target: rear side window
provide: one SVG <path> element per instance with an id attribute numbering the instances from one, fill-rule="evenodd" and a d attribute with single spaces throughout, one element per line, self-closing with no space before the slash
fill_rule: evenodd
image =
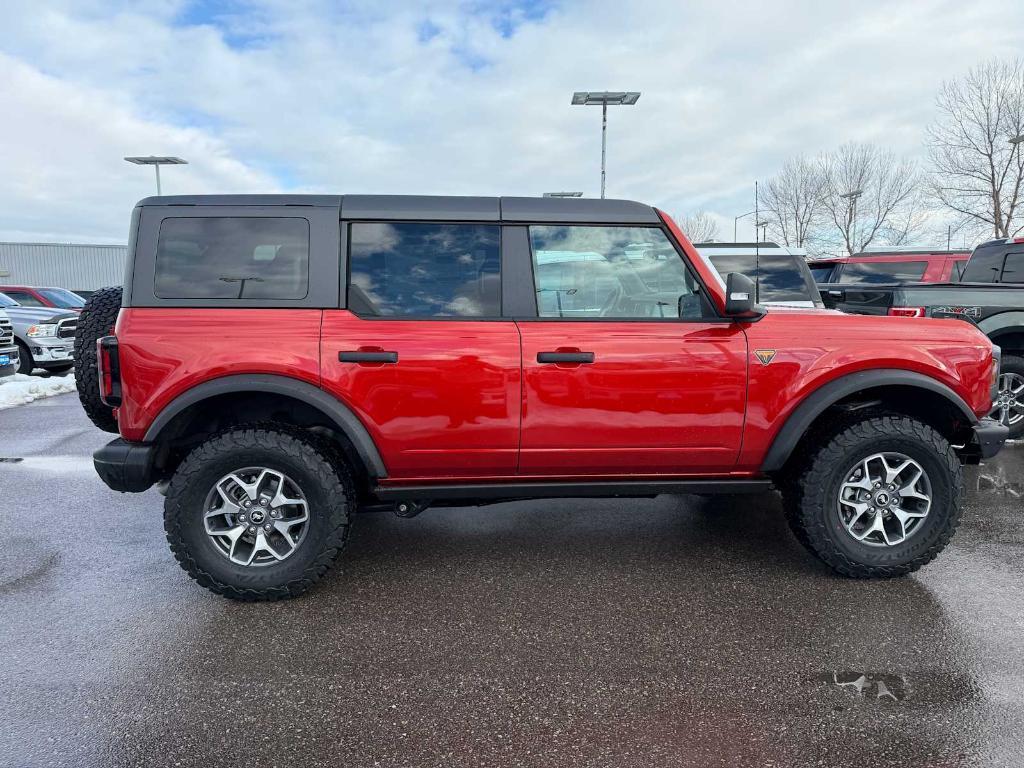
<path id="1" fill-rule="evenodd" d="M 7 291 L 8 296 L 22 306 L 27 307 L 41 307 L 45 306 L 41 300 L 40 300 L 32 294 L 21 291 Z"/>
<path id="2" fill-rule="evenodd" d="M 367 316 L 422 317 L 497 317 L 501 314 L 500 261 L 500 228 L 496 225 L 368 222 L 350 224 L 349 284 L 348 305 L 356 314 Z"/>
<path id="3" fill-rule="evenodd" d="M 757 257 L 753 255 L 717 255 L 711 254 L 709 259 L 724 281 L 730 272 L 738 272 L 756 281 L 758 290 L 758 301 L 774 302 L 813 301 L 802 270 L 794 257 L 789 255 L 770 254 Z"/>
<path id="4" fill-rule="evenodd" d="M 833 274 L 836 268 L 834 265 L 817 265 L 811 264 L 809 268 L 816 283 L 820 284 L 832 282 Z"/>
<path id="5" fill-rule="evenodd" d="M 308 295 L 309 249 L 309 222 L 304 218 L 234 217 L 198 217 L 194 218 L 165 218 L 160 225 L 156 256 L 154 292 L 157 297 L 171 299 L 248 299 L 297 300 Z"/>
<path id="6" fill-rule="evenodd" d="M 962 274 L 962 282 L 993 283 L 1000 281 L 1004 258 L 1004 251 L 1001 246 L 991 247 L 985 248 L 979 248 L 973 253 Z"/>
<path id="7" fill-rule="evenodd" d="M 923 278 L 927 264 L 925 261 L 893 262 L 865 262 L 850 262 L 844 266 L 841 276 L 842 283 L 857 284 L 882 284 L 894 282 L 909 282 L 918 281 Z"/>
<path id="8" fill-rule="evenodd" d="M 1007 253 L 1002 272 L 1001 282 L 1010 283 L 1024 283 L 1024 252 Z"/>

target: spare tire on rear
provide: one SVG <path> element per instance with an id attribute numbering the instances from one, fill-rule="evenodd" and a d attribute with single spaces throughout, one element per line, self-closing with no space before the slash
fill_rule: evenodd
<path id="1" fill-rule="evenodd" d="M 96 291 L 89 297 L 80 315 L 74 341 L 74 370 L 79 399 L 87 415 L 94 425 L 107 432 L 118 433 L 118 425 L 112 409 L 103 403 L 100 397 L 97 369 L 97 356 L 96 343 L 99 338 L 112 334 L 122 300 L 122 287 L 107 287 Z"/>

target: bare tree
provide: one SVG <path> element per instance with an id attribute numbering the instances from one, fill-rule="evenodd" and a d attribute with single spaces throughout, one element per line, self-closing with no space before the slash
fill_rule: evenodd
<path id="1" fill-rule="evenodd" d="M 1020 216 L 1022 184 L 1024 180 L 1024 154 L 1021 150 L 1020 138 L 1024 135 L 1024 65 L 1019 59 L 1012 62 L 988 62 L 972 69 L 961 79 L 944 83 L 937 99 L 940 117 L 929 129 L 929 145 L 932 170 L 930 189 L 936 199 L 965 219 L 985 224 L 994 237 L 1010 237 L 1024 229 L 1024 217 Z"/>
<path id="2" fill-rule="evenodd" d="M 680 227 L 692 243 L 714 242 L 719 236 L 719 227 L 716 221 L 703 211 L 698 211 L 691 215 L 684 216 L 679 223 Z"/>
<path id="3" fill-rule="evenodd" d="M 898 159 L 892 152 L 870 144 L 849 143 L 821 158 L 823 185 L 822 206 L 831 231 L 821 233 L 823 241 L 844 249 L 849 253 L 861 251 L 874 242 L 883 241 L 893 245 L 904 243 L 917 235 L 924 218 L 918 188 L 920 174 L 914 161 Z"/>
<path id="4" fill-rule="evenodd" d="M 823 211 L 823 194 L 826 187 L 821 165 L 801 155 L 786 161 L 778 175 L 765 182 L 760 198 L 764 210 L 760 220 L 768 222 L 773 238 L 781 241 L 785 246 L 805 247 L 814 231 L 821 222 Z"/>

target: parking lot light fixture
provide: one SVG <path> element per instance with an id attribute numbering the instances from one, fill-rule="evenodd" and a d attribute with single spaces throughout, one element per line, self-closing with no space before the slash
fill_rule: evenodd
<path id="1" fill-rule="evenodd" d="M 581 106 L 593 106 L 600 105 L 602 109 L 602 138 L 601 161 L 601 186 L 600 195 L 601 199 L 605 199 L 606 175 L 606 147 L 607 109 L 609 105 L 616 105 L 627 106 L 636 104 L 641 94 L 635 91 L 613 92 L 606 91 L 600 92 L 578 91 L 573 93 L 571 104 Z"/>
<path id="2" fill-rule="evenodd" d="M 563 192 L 546 192 L 542 194 L 543 197 L 548 198 L 580 198 L 584 195 L 582 192 L 568 191 Z"/>
<path id="3" fill-rule="evenodd" d="M 1009 143 L 1013 145 L 1017 146 L 1024 142 L 1024 134 L 1022 134 L 1009 139 Z"/>
<path id="4" fill-rule="evenodd" d="M 181 158 L 172 156 L 131 156 L 123 158 L 127 162 L 138 165 L 151 165 L 155 168 L 157 192 L 157 196 L 161 195 L 160 165 L 178 165 L 187 164 L 187 161 Z"/>

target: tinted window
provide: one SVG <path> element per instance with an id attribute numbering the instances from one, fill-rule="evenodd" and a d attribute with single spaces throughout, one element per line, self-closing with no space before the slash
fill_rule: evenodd
<path id="1" fill-rule="evenodd" d="M 46 288 L 39 289 L 39 293 L 46 297 L 55 307 L 72 309 L 84 307 L 85 301 L 79 295 L 67 290 L 58 288 L 55 289 Z"/>
<path id="2" fill-rule="evenodd" d="M 757 257 L 755 270 L 755 256 L 751 254 L 730 255 L 724 254 L 710 254 L 709 259 L 724 281 L 730 272 L 738 272 L 757 282 L 758 288 L 758 301 L 771 302 L 814 301 L 804 280 L 804 274 L 795 257 L 787 254 L 763 254 Z"/>
<path id="3" fill-rule="evenodd" d="M 155 295 L 160 298 L 181 299 L 279 299 L 292 300 L 305 298 L 308 292 L 309 223 L 301 218 L 209 217 L 205 218 L 167 218 L 161 223 L 156 256 Z"/>
<path id="4" fill-rule="evenodd" d="M 7 291 L 8 296 L 22 306 L 31 307 L 43 307 L 44 303 L 33 295 L 26 292 L 18 291 Z"/>
<path id="5" fill-rule="evenodd" d="M 1006 255 L 1002 273 L 1001 282 L 1007 282 L 1020 283 L 1024 282 L 1024 252 L 1014 252 Z"/>
<path id="6" fill-rule="evenodd" d="M 923 277 L 927 264 L 923 261 L 911 262 L 864 262 L 848 263 L 844 266 L 841 279 L 843 283 L 858 284 L 882 284 L 896 282 L 908 282 L 919 281 Z"/>
<path id="7" fill-rule="evenodd" d="M 18 306 L 17 302 L 10 298 L 6 295 L 0 292 L 0 307 L 14 307 Z"/>
<path id="8" fill-rule="evenodd" d="M 963 272 L 962 282 L 981 282 L 988 283 L 1000 281 L 1004 258 L 1004 248 L 1000 245 L 995 247 L 981 248 L 975 250 Z"/>
<path id="9" fill-rule="evenodd" d="M 809 265 L 809 268 L 816 283 L 826 283 L 831 282 L 835 269 L 835 265 Z"/>
<path id="10" fill-rule="evenodd" d="M 539 316 L 568 318 L 581 317 L 603 317 L 611 319 L 677 318 L 681 315 L 688 319 L 699 319 L 702 315 L 701 305 L 695 289 L 696 284 L 678 253 L 661 230 L 652 228 L 624 227 L 600 227 L 532 226 L 530 230 Z"/>
<path id="11" fill-rule="evenodd" d="M 398 223 L 355 223 L 350 226 L 350 268 L 349 305 L 357 314 L 385 316 L 435 317 L 496 317 L 501 315 L 499 227 L 495 225 Z"/>

